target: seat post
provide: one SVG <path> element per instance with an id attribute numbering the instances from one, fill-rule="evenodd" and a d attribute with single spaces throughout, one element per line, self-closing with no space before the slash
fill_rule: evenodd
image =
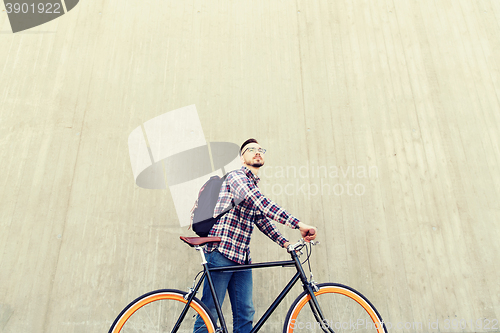
<path id="1" fill-rule="evenodd" d="M 196 250 L 200 252 L 202 258 L 202 262 L 201 265 L 203 265 L 207 264 L 207 263 L 204 252 L 202 247 L 198 245 L 196 245 L 194 246 Z"/>

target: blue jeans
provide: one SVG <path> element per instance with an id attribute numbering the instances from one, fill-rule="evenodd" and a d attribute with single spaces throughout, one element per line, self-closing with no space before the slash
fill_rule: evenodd
<path id="1" fill-rule="evenodd" d="M 233 316 L 233 333 L 248 333 L 252 329 L 253 317 L 255 312 L 252 299 L 252 288 L 253 284 L 252 277 L 252 271 L 250 269 L 242 271 L 210 272 L 218 300 L 222 306 L 227 289 L 230 299 Z M 205 255 L 207 260 L 209 268 L 225 266 L 237 266 L 239 264 L 228 259 L 215 249 L 214 251 Z M 208 307 L 217 322 L 218 317 L 214 302 L 207 279 L 204 280 L 202 302 Z M 194 326 L 194 332 L 198 333 L 207 332 L 207 331 L 202 319 L 198 316 Z"/>

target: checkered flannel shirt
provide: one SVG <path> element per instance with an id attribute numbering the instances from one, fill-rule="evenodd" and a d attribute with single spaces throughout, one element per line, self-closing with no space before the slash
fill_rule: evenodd
<path id="1" fill-rule="evenodd" d="M 209 243 L 205 251 L 210 252 L 217 248 L 219 252 L 229 259 L 241 264 L 251 263 L 249 247 L 252 232 L 255 224 L 267 236 L 282 247 L 288 241 L 270 220 L 273 220 L 297 230 L 299 220 L 287 212 L 262 194 L 256 184 L 261 180 L 244 165 L 241 169 L 229 173 L 222 186 L 214 212 L 214 217 L 230 207 L 232 202 L 237 205 L 219 219 L 208 235 L 222 238 L 220 243 Z"/>

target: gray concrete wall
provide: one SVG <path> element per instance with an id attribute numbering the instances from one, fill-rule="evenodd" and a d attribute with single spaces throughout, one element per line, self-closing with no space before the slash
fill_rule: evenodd
<path id="1" fill-rule="evenodd" d="M 105 332 L 123 306 L 140 294 L 159 288 L 187 289 L 199 267 L 199 255 L 178 240 L 179 236 L 193 234 L 179 224 L 170 190 L 146 190 L 134 184 L 127 140 L 134 128 L 159 115 L 194 103 L 207 140 L 237 143 L 254 136 L 269 150 L 260 188 L 302 221 L 318 226 L 320 244 L 313 259 L 316 280 L 345 283 L 366 294 L 389 323 L 424 322 L 424 328 L 409 331 L 427 332 L 427 322 L 455 318 L 469 320 L 500 319 L 499 254 L 500 182 L 499 114 L 500 8 L 498 1 L 344 1 L 110 1 L 83 1 L 62 17 L 30 30 L 13 34 L 4 10 L 0 16 L 0 198 L 0 332 Z M 285 270 L 254 272 L 256 314 L 262 314 L 292 272 Z M 256 230 L 252 243 L 254 261 L 285 259 L 288 255 Z M 332 175 L 280 174 L 280 167 L 326 167 Z M 290 296 L 265 331 L 279 332 Z M 299 233 L 282 227 L 283 232 L 294 241 Z M 464 332 L 487 331 L 468 326 Z"/>

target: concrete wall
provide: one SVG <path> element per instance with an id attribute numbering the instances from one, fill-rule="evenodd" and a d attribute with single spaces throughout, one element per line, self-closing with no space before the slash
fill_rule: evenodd
<path id="1" fill-rule="evenodd" d="M 409 1 L 122 1 L 82 1 L 66 15 L 36 28 L 13 34 L 5 11 L 0 14 L 0 211 L 0 332 L 105 332 L 120 310 L 138 295 L 159 288 L 187 289 L 199 267 L 199 255 L 178 240 L 179 235 L 193 235 L 179 224 L 170 191 L 142 189 L 134 183 L 127 141 L 130 132 L 151 118 L 188 105 L 196 105 L 206 140 L 239 143 L 255 136 L 268 151 L 261 189 L 302 221 L 318 226 L 320 244 L 312 261 L 316 280 L 345 283 L 363 292 L 376 305 L 385 320 L 393 324 L 423 322 L 423 328 L 408 331 L 428 332 L 427 322 L 439 320 L 443 332 L 445 319 L 488 320 L 500 319 L 499 257 L 500 179 L 500 80 L 500 4 L 495 0 Z M 292 273 L 287 270 L 267 270 L 254 272 L 256 315 L 262 314 Z M 252 243 L 253 261 L 286 259 L 286 253 L 256 230 Z M 283 317 L 293 297 L 288 298 L 264 331 L 280 332 Z M 287 166 L 303 170 L 303 174 L 279 173 Z M 280 228 L 292 240 L 298 239 L 298 232 Z M 485 331 L 469 324 L 464 332 Z M 320 174 L 305 175 L 306 166 Z"/>

